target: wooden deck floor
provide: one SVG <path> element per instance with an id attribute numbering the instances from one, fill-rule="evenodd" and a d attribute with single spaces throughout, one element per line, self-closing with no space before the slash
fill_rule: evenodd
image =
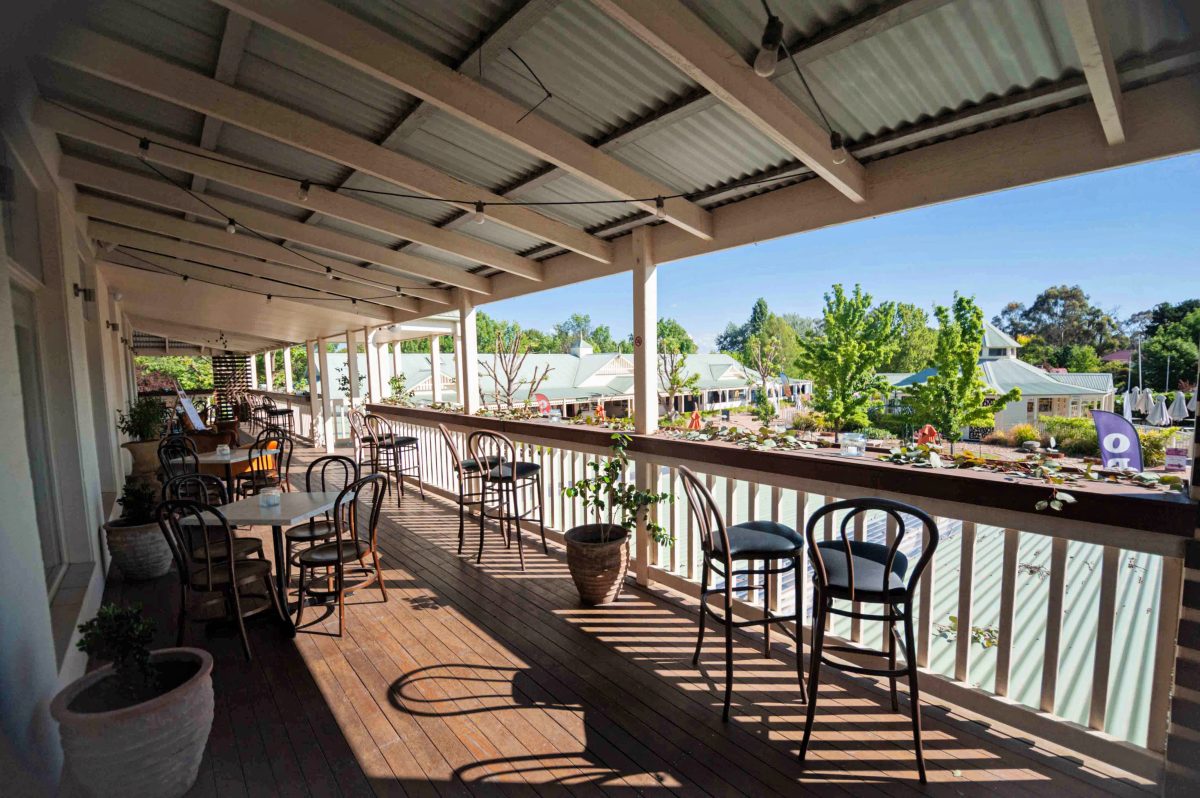
<path id="1" fill-rule="evenodd" d="M 345 637 L 331 636 L 335 626 L 319 609 L 306 610 L 306 627 L 293 642 L 264 620 L 250 626 L 255 661 L 246 664 L 236 638 L 190 628 L 188 641 L 215 654 L 216 718 L 194 796 L 333 795 L 461 796 L 482 795 L 608 795 L 753 796 L 813 794 L 842 796 L 943 795 L 1147 795 L 1147 787 L 1095 763 L 1064 756 L 1051 745 L 989 729 L 950 706 L 926 704 L 924 717 L 929 786 L 917 783 L 907 716 L 888 712 L 886 696 L 871 680 L 833 676 L 824 679 L 808 769 L 801 769 L 796 757 L 805 712 L 797 697 L 793 649 L 778 643 L 768 659 L 750 636 L 738 641 L 733 721 L 723 725 L 720 710 L 723 671 L 720 635 L 709 633 L 699 671 L 690 662 L 695 632 L 695 604 L 666 591 L 630 590 L 611 608 L 581 608 L 559 549 L 546 556 L 526 538 L 526 571 L 493 531 L 481 565 L 456 554 L 457 518 L 448 504 L 432 497 L 423 502 L 411 491 L 401 505 L 387 501 L 381 533 L 388 601 L 371 588 L 350 599 Z M 174 577 L 151 583 L 109 582 L 108 600 L 139 601 L 159 620 L 161 644 L 173 642 Z"/>

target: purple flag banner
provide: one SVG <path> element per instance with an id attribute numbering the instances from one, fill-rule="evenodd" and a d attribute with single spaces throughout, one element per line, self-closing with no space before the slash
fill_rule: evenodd
<path id="1" fill-rule="evenodd" d="M 1140 439 L 1132 423 L 1121 415 L 1107 411 L 1091 410 L 1095 425 L 1104 468 L 1132 469 L 1138 472 L 1144 471 Z"/>

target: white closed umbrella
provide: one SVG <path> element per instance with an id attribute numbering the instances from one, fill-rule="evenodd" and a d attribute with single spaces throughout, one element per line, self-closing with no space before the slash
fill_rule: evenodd
<path id="1" fill-rule="evenodd" d="M 1193 394 L 1191 399 L 1186 408 L 1192 413 L 1196 413 L 1198 405 L 1197 399 L 1200 397 L 1200 387 L 1193 390 Z"/>
<path id="2" fill-rule="evenodd" d="M 1189 412 L 1183 391 L 1177 390 L 1173 401 L 1170 406 L 1168 411 L 1170 418 L 1173 422 L 1178 422 L 1188 418 Z"/>
<path id="3" fill-rule="evenodd" d="M 1138 412 L 1144 415 L 1149 415 L 1155 406 L 1154 403 L 1153 393 L 1149 388 L 1141 390 L 1135 408 Z"/>
<path id="4" fill-rule="evenodd" d="M 1134 405 L 1137 399 L 1137 394 L 1136 389 L 1125 392 L 1123 399 L 1123 415 L 1125 419 L 1132 422 L 1133 418 Z"/>
<path id="5" fill-rule="evenodd" d="M 1153 426 L 1167 426 L 1171 424 L 1170 416 L 1165 396 L 1160 398 L 1157 402 L 1153 404 L 1146 418 L 1146 423 Z"/>

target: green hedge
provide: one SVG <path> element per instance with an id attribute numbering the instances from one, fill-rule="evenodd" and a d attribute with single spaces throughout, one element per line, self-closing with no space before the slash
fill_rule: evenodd
<path id="1" fill-rule="evenodd" d="M 1091 418 L 1071 418 L 1051 416 L 1042 416 L 1041 420 L 1047 434 L 1056 438 L 1059 450 L 1070 456 L 1083 457 L 1087 456 L 1096 457 L 1100 455 L 1098 440 L 1094 424 Z M 1142 449 L 1144 465 L 1150 467 L 1161 465 L 1165 462 L 1165 449 L 1167 443 L 1176 431 L 1173 427 L 1159 430 L 1139 430 Z"/>

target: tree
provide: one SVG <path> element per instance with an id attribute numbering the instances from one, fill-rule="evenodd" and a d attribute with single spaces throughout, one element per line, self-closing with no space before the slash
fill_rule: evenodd
<path id="1" fill-rule="evenodd" d="M 700 377 L 698 373 L 689 374 L 686 367 L 686 354 L 682 353 L 676 343 L 669 341 L 666 347 L 660 347 L 658 358 L 658 372 L 660 389 L 667 394 L 668 416 L 673 419 L 677 414 L 675 398 L 680 395 L 698 395 Z"/>
<path id="2" fill-rule="evenodd" d="M 1059 359 L 1062 368 L 1066 368 L 1071 372 L 1078 372 L 1093 373 L 1101 371 L 1101 361 L 1095 349 L 1088 345 L 1070 345 L 1064 348 Z"/>
<path id="3" fill-rule="evenodd" d="M 898 347 L 888 362 L 882 367 L 883 371 L 908 373 L 920 371 L 928 366 L 935 352 L 937 333 L 928 326 L 928 314 L 920 307 L 906 303 L 896 304 Z"/>
<path id="4" fill-rule="evenodd" d="M 1028 308 L 1020 303 L 1010 303 L 992 320 L 994 324 L 1012 336 L 1033 335 L 1041 337 L 1054 346 L 1081 344 L 1091 345 L 1098 351 L 1107 352 L 1122 346 L 1128 341 L 1113 315 L 1091 304 L 1089 296 L 1078 286 L 1059 285 L 1048 288 L 1039 294 Z"/>
<path id="5" fill-rule="evenodd" d="M 497 334 L 494 341 L 493 356 L 491 364 L 485 361 L 481 364 L 485 372 L 493 381 L 496 404 L 510 410 L 514 409 L 514 398 L 521 386 L 528 385 L 528 392 L 524 402 L 529 404 L 538 388 L 547 378 L 552 368 L 547 365 L 541 372 L 536 366 L 531 378 L 522 378 L 519 374 L 530 351 L 518 326 L 510 335 Z M 486 402 L 481 385 L 480 388 L 481 398 Z"/>
<path id="6" fill-rule="evenodd" d="M 1151 309 L 1133 314 L 1125 323 L 1125 331 L 1130 337 L 1152 338 L 1162 326 L 1182 321 L 1191 313 L 1200 308 L 1200 299 L 1189 299 L 1175 304 L 1165 302 L 1157 304 Z"/>
<path id="7" fill-rule="evenodd" d="M 820 332 L 801 341 L 798 365 L 814 382 L 813 410 L 821 411 L 838 432 L 851 425 L 860 426 L 867 422 L 867 406 L 874 395 L 887 390 L 887 384 L 877 373 L 878 369 L 893 356 L 896 346 L 896 307 L 888 301 L 872 308 L 872 298 L 857 285 L 848 297 L 840 284 L 834 284 L 831 293 L 826 293 Z"/>
<path id="8" fill-rule="evenodd" d="M 1152 337 L 1142 345 L 1143 385 L 1158 390 L 1176 390 L 1181 380 L 1195 380 L 1198 352 L 1198 338 L 1200 334 L 1200 308 L 1192 311 L 1181 320 L 1160 325 Z"/>
<path id="9" fill-rule="evenodd" d="M 932 363 L 937 372 L 922 383 L 906 389 L 905 400 L 917 425 L 932 424 L 951 444 L 951 454 L 964 429 L 970 426 L 993 426 L 995 413 L 1008 403 L 1020 399 L 1021 393 L 1017 387 L 987 402 L 988 389 L 978 362 L 983 336 L 983 314 L 972 298 L 955 295 L 952 309 L 938 305 L 934 311 L 939 323 L 935 350 Z"/>
<path id="10" fill-rule="evenodd" d="M 660 352 L 667 352 L 674 351 L 684 355 L 696 353 L 698 348 L 690 335 L 679 322 L 671 318 L 660 318 L 657 323 L 657 331 L 658 347 Z"/>
<path id="11" fill-rule="evenodd" d="M 795 313 L 780 314 L 780 318 L 791 327 L 798 339 L 802 339 L 807 336 L 819 332 L 820 320 L 815 318 L 802 316 Z"/>
<path id="12" fill-rule="evenodd" d="M 135 356 L 134 361 L 136 378 L 139 384 L 139 391 L 172 388 L 176 379 L 184 390 L 203 390 L 213 388 L 212 360 L 206 357 L 182 356 Z M 142 384 L 147 386 L 144 390 Z"/>
<path id="13" fill-rule="evenodd" d="M 759 298 L 752 307 L 749 320 L 744 324 L 740 326 L 730 323 L 724 332 L 718 335 L 716 342 L 718 351 L 740 357 L 745 350 L 747 339 L 752 335 L 760 334 L 766 326 L 772 315 L 764 298 Z"/>
<path id="14" fill-rule="evenodd" d="M 779 338 L 765 331 L 759 334 L 752 334 L 747 340 L 743 354 L 744 361 L 753 369 L 758 372 L 761 390 L 760 396 L 767 396 L 769 379 L 778 372 L 781 367 L 781 356 L 782 346 Z"/>

